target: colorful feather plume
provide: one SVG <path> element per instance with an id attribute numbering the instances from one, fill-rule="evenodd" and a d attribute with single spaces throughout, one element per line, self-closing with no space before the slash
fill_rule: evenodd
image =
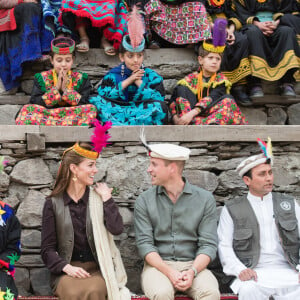
<path id="1" fill-rule="evenodd" d="M 214 47 L 220 46 L 224 46 L 226 42 L 226 34 L 227 20 L 222 18 L 217 18 L 214 23 L 213 32 L 213 43 Z"/>
<path id="2" fill-rule="evenodd" d="M 261 150 L 265 156 L 267 158 L 271 159 L 272 157 L 272 148 L 271 139 L 272 138 L 268 137 L 268 142 L 266 143 L 259 138 L 257 138 L 257 141 L 261 149 Z"/>
<path id="3" fill-rule="evenodd" d="M 134 48 L 138 47 L 141 43 L 144 37 L 145 28 L 142 16 L 137 6 L 135 4 L 132 8 L 132 10 L 128 15 L 128 24 L 127 22 L 129 37 L 130 37 L 131 45 Z"/>
<path id="4" fill-rule="evenodd" d="M 8 161 L 6 160 L 4 160 L 4 156 L 0 156 L 0 172 L 2 172 L 4 168 L 8 163 Z"/>
<path id="5" fill-rule="evenodd" d="M 93 150 L 99 153 L 107 146 L 108 142 L 107 143 L 108 139 L 112 136 L 106 132 L 111 128 L 112 124 L 111 122 L 108 122 L 103 125 L 97 120 L 96 119 L 93 123 L 93 124 L 95 127 L 93 133 L 93 134 L 91 137 L 91 142 L 93 146 Z"/>

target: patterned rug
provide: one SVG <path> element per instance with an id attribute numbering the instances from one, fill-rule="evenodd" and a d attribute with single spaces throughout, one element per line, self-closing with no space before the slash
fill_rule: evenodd
<path id="1" fill-rule="evenodd" d="M 19 295 L 18 300 L 58 300 L 58 298 L 50 296 L 32 296 L 30 297 L 20 296 Z M 221 300 L 238 300 L 238 296 L 231 294 L 222 294 L 221 296 Z M 179 295 L 175 297 L 175 300 L 192 300 L 192 299 L 186 296 L 182 295 Z M 131 300 L 150 300 L 144 296 L 132 296 Z"/>

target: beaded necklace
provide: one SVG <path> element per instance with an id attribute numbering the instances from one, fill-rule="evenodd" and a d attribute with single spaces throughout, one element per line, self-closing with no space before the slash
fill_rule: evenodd
<path id="1" fill-rule="evenodd" d="M 203 72 L 201 71 L 198 76 L 197 87 L 197 92 L 198 100 L 201 100 L 203 97 Z M 215 80 L 217 75 L 215 72 L 210 78 L 208 82 L 208 83 L 204 84 L 207 86 L 207 97 L 209 94 L 209 89 L 211 85 Z"/>

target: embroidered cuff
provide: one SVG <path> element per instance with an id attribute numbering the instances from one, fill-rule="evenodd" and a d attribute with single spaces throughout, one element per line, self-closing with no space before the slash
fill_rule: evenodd
<path id="1" fill-rule="evenodd" d="M 278 19 L 284 15 L 283 13 L 276 13 L 274 14 L 273 15 L 273 19 L 274 21 Z"/>
<path id="2" fill-rule="evenodd" d="M 230 18 L 229 20 L 235 25 L 235 29 L 238 30 L 240 30 L 242 27 L 242 23 L 236 18 Z"/>

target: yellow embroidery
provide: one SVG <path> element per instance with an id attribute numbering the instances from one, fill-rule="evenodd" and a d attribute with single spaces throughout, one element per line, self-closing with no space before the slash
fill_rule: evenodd
<path id="1" fill-rule="evenodd" d="M 294 50 L 290 50 L 285 53 L 285 54 L 283 58 L 279 63 L 278 65 L 272 68 L 268 64 L 264 59 L 257 56 L 253 56 L 253 55 L 249 57 L 251 66 L 251 72 L 252 76 L 258 77 L 269 81 L 274 81 L 278 80 L 283 77 L 287 70 L 293 69 L 297 69 L 299 68 L 300 60 L 295 54 Z"/>

